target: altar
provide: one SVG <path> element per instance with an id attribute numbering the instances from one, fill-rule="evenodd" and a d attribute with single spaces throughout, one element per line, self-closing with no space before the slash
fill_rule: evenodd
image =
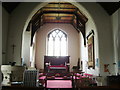
<path id="1" fill-rule="evenodd" d="M 44 56 L 44 70 L 47 72 L 52 71 L 57 73 L 57 71 L 60 72 L 64 71 L 62 72 L 66 71 L 69 72 L 69 66 L 70 68 L 69 59 L 70 56 Z"/>

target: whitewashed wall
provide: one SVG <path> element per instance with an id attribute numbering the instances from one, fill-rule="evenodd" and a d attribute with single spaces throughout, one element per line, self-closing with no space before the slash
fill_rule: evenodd
<path id="1" fill-rule="evenodd" d="M 119 33 L 118 31 L 119 35 L 119 36 L 118 35 L 119 39 L 119 47 L 118 51 L 119 49 L 118 53 L 119 57 L 119 62 L 120 60 L 120 36 L 120 23 L 120 10 L 119 8 L 118 15 L 118 23 L 119 27 L 118 25 L 119 29 L 118 27 Z M 120 72 L 120 67 L 119 69 L 119 74 Z"/>
<path id="2" fill-rule="evenodd" d="M 80 56 L 82 63 L 83 61 L 83 72 L 95 75 L 96 76 L 98 76 L 100 74 L 99 69 L 100 66 L 98 61 L 97 61 L 99 57 L 98 56 L 98 40 L 96 31 L 95 24 L 94 25 L 92 21 L 89 17 L 89 20 L 86 24 L 86 37 L 89 33 L 90 32 L 92 31 L 90 30 L 94 30 L 94 50 L 95 58 L 94 56 L 95 60 L 95 69 L 92 68 L 88 69 L 88 46 L 86 46 L 88 45 L 84 46 L 84 42 L 83 37 L 81 33 L 79 34 L 80 38 L 80 54 L 81 58 Z"/>
<path id="3" fill-rule="evenodd" d="M 2 9 L 2 52 L 3 52 L 2 56 L 2 60 L 3 62 L 1 63 L 6 64 L 7 62 L 6 60 L 7 50 L 6 48 L 7 46 L 8 32 L 9 26 L 8 27 L 9 24 L 9 18 L 10 16 L 8 12 L 3 8 Z"/>
<path id="4" fill-rule="evenodd" d="M 96 27 L 97 32 L 98 36 L 98 48 L 97 53 L 98 51 L 98 57 L 100 58 L 98 58 L 101 63 L 100 66 L 100 74 L 103 76 L 109 75 L 109 73 L 108 72 L 104 72 L 104 64 L 108 64 L 110 65 L 109 69 L 111 74 L 115 73 L 114 72 L 114 70 L 113 65 L 112 67 L 114 61 L 113 58 L 114 60 L 113 49 L 113 41 L 112 34 L 111 19 L 109 15 L 108 15 L 104 9 L 102 9 L 102 8 L 99 4 L 91 3 L 82 3 L 83 7 L 85 7 L 85 8 L 91 16 L 93 20 Z"/>
<path id="5" fill-rule="evenodd" d="M 25 31 L 23 32 L 22 45 L 22 49 L 21 56 L 22 62 L 19 64 L 23 64 L 21 63 L 26 64 L 27 67 L 30 66 L 30 48 L 31 36 L 31 32 L 27 31 Z"/>
<path id="6" fill-rule="evenodd" d="M 113 66 L 116 68 L 115 71 L 117 74 L 119 72 L 120 74 L 120 69 L 118 69 L 118 61 L 120 61 L 120 36 L 119 38 L 120 34 L 120 20 L 119 22 L 120 18 L 120 9 L 116 11 L 111 17 L 112 25 L 113 33 L 114 47 L 114 62 L 117 63 Z"/>
<path id="7" fill-rule="evenodd" d="M 38 3 L 35 3 L 26 2 L 22 3 L 15 9 L 14 10 L 11 14 L 10 19 L 9 29 L 8 34 L 9 32 L 8 37 L 8 39 L 7 44 L 8 42 L 7 47 L 7 62 L 11 61 L 15 61 L 17 65 L 20 65 L 21 63 L 21 55 L 22 57 L 21 53 L 22 47 L 22 43 L 23 33 L 24 27 L 28 25 L 28 23 L 26 23 L 27 19 L 29 15 L 32 11 L 34 8 Z M 14 60 L 13 60 L 12 56 L 13 58 L 12 51 L 12 47 L 11 47 L 14 43 L 16 46 L 14 52 Z M 29 52 L 30 51 L 26 52 L 29 53 Z"/>

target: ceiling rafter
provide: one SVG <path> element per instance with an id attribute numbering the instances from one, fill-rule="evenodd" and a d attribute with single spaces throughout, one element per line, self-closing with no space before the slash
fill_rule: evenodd
<path id="1" fill-rule="evenodd" d="M 59 14 L 62 12 L 65 14 L 70 15 L 73 13 L 74 15 L 73 17 L 72 15 L 70 19 L 69 17 L 69 23 L 65 18 L 67 18 L 67 16 L 63 18 L 65 19 L 64 20 L 66 21 L 62 22 L 63 17 L 64 16 L 59 16 L 60 17 L 62 18 L 57 18 L 58 16 L 57 16 L 56 15 L 56 19 L 60 19 L 62 21 L 60 22 L 61 21 L 57 22 L 56 21 L 55 19 L 54 22 L 55 23 L 68 23 L 72 24 L 75 27 L 78 32 L 81 31 L 83 35 L 84 39 L 85 37 L 85 24 L 87 21 L 88 20 L 85 15 L 84 15 L 78 10 L 76 9 L 79 9 L 75 7 L 75 6 L 68 2 L 50 2 L 50 3 L 45 6 L 45 7 L 41 9 L 33 16 L 31 21 L 29 22 L 33 24 L 34 25 L 32 25 L 34 30 L 32 36 L 33 36 L 35 31 L 42 25 L 45 23 L 43 22 L 50 23 L 51 19 L 48 20 L 50 21 L 45 21 L 45 20 L 42 15 L 48 12 L 44 12 L 46 11 L 50 11 L 52 12 L 51 16 L 52 14 L 53 16 L 53 11 Z M 120 2 L 98 2 L 98 4 L 102 6 L 109 15 L 111 15 L 117 10 L 120 8 Z M 10 14 L 20 3 L 19 1 L 18 3 L 12 2 L 3 2 L 2 5 Z M 30 30 L 30 26 L 31 24 L 29 24 L 27 28 L 27 31 Z M 50 18 L 52 17 L 48 17 L 47 16 L 45 17 Z M 75 12 L 78 11 L 77 13 Z M 40 19 L 38 20 L 35 19 Z M 71 11 L 72 13 L 70 13 Z M 50 14 L 49 12 L 48 14 Z M 72 19 L 72 23 L 71 22 Z M 51 23 L 53 23 L 52 21 Z M 57 12 L 58 11 L 60 12 Z M 68 11 L 70 12 L 67 12 Z M 68 13 L 65 13 L 66 12 Z"/>
<path id="2" fill-rule="evenodd" d="M 73 5 L 71 3 L 63 2 L 51 2 L 48 4 L 64 4 L 67 5 L 65 4 L 69 5 Z"/>
<path id="3" fill-rule="evenodd" d="M 63 5 L 71 5 L 67 7 L 65 6 L 65 7 L 60 5 L 61 3 L 49 3 L 49 4 L 39 10 L 38 11 L 32 18 L 31 21 L 33 27 L 32 29 L 33 31 L 31 32 L 33 32 L 31 37 L 35 36 L 34 35 L 34 34 L 38 28 L 42 25 L 46 23 L 52 23 L 61 24 L 63 23 L 68 24 L 72 24 L 79 33 L 81 30 L 82 35 L 83 33 L 84 41 L 86 40 L 85 33 L 85 24 L 88 20 L 85 15 L 82 14 L 77 7 L 73 6 L 72 4 L 68 4 L 67 2 L 67 4 L 63 3 L 61 4 Z M 32 44 L 32 39 L 31 42 Z M 56 5 L 53 5 L 54 4 Z M 37 20 L 38 19 L 40 20 Z M 37 26 L 38 25 L 40 26 Z M 86 42 L 85 43 L 86 45 Z"/>
<path id="4" fill-rule="evenodd" d="M 60 7 L 61 8 L 57 7 L 43 7 L 43 9 L 75 9 L 77 8 L 72 8 Z"/>

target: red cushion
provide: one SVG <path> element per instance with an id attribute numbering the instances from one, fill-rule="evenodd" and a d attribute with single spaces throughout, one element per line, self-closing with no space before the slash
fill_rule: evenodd
<path id="1" fill-rule="evenodd" d="M 44 80 L 46 77 L 47 76 L 42 76 L 38 78 Z"/>

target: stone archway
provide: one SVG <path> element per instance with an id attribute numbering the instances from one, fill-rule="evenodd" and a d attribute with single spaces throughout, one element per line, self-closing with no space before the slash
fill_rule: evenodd
<path id="1" fill-rule="evenodd" d="M 88 17 L 89 16 L 92 17 L 93 22 L 90 22 L 90 23 L 95 25 L 95 27 L 92 27 L 94 26 L 88 24 L 89 27 L 88 28 L 89 30 L 93 29 L 97 31 L 98 39 L 97 45 L 96 48 L 96 58 L 99 58 L 99 60 L 105 63 L 107 63 L 112 64 L 113 56 L 112 33 L 110 20 L 110 16 L 108 16 L 106 12 L 96 3 L 79 3 L 77 2 L 73 4 L 75 5 L 76 4 L 77 6 L 81 11 L 82 12 L 87 15 L 85 12 L 85 11 L 89 13 Z M 17 46 L 17 48 L 16 46 L 17 51 L 15 51 L 15 59 L 19 65 L 20 61 L 21 53 L 20 55 L 21 48 L 22 38 L 21 40 L 23 30 L 25 30 L 27 25 L 28 25 L 28 22 L 30 19 L 39 8 L 44 6 L 47 2 L 45 3 L 39 3 L 41 4 L 35 3 L 23 3 L 21 8 L 21 6 L 19 6 L 19 7 L 11 16 L 11 20 L 9 32 L 8 47 L 8 55 L 7 59 L 9 60 L 11 56 L 10 51 L 10 47 L 13 41 L 14 42 L 15 42 Z M 103 70 L 103 66 L 101 65 L 100 73 L 103 75 L 107 75 L 108 74 L 104 74 Z M 111 72 L 115 71 L 113 70 L 115 69 L 111 67 Z M 12 37 L 17 37 L 17 39 L 15 38 Z M 83 9 L 83 10 L 80 9 L 84 8 Z M 13 22 L 16 21 L 16 23 Z M 19 34 L 17 33 L 18 31 L 19 33 Z M 22 13 L 25 12 L 27 13 Z M 19 10 L 19 14 L 18 12 Z M 27 9 L 24 9 L 25 8 Z M 96 13 L 97 12 L 99 13 Z M 105 14 L 102 14 L 103 13 Z M 15 26 L 17 27 L 14 27 Z"/>
<path id="2" fill-rule="evenodd" d="M 99 54 L 98 54 L 98 36 L 97 36 L 97 29 L 96 29 L 96 26 L 93 20 L 93 18 L 91 16 L 88 12 L 83 6 L 76 2 L 76 3 L 71 2 L 72 4 L 79 8 L 82 13 L 83 12 L 89 18 L 89 21 L 88 21 L 86 30 L 87 30 L 86 35 L 93 29 L 95 31 L 95 39 L 96 41 L 95 41 L 95 44 L 96 46 L 95 46 L 95 53 L 96 53 L 95 55 L 96 55 L 95 58 L 99 58 Z M 85 70 L 86 73 L 88 71 L 88 72 L 94 73 L 95 72 L 97 74 L 99 73 L 98 69 L 97 70 L 95 70 L 92 72 L 91 71 L 87 69 L 87 70 Z M 37 10 L 39 10 L 40 8 L 38 8 L 39 7 L 39 5 L 37 6 L 37 8 L 35 9 L 37 13 Z M 85 59 L 87 60 L 87 57 L 86 58 L 81 57 L 83 60 Z M 86 47 L 84 47 L 85 48 L 85 52 L 88 52 L 86 51 L 87 49 Z M 89 26 L 90 23 L 92 25 L 92 27 L 91 26 Z M 33 16 L 33 12 L 31 16 Z M 87 53 L 86 53 L 86 56 L 87 56 Z M 34 12 L 35 13 L 35 11 Z M 29 19 L 30 20 L 30 18 Z M 41 5 L 40 5 L 41 6 Z M 97 72 L 96 72 L 97 71 Z"/>

